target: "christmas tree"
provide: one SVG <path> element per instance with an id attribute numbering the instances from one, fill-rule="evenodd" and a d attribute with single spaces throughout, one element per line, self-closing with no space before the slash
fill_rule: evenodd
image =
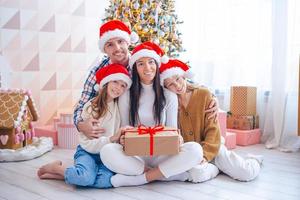
<path id="1" fill-rule="evenodd" d="M 181 33 L 177 30 L 176 25 L 184 22 L 179 22 L 174 7 L 174 0 L 132 0 L 134 1 L 126 0 L 110 0 L 110 4 L 108 9 L 105 9 L 105 14 L 106 18 L 103 19 L 103 22 L 114 19 L 120 20 L 124 22 L 134 31 L 139 35 L 141 42 L 151 41 L 159 45 L 166 53 L 170 57 L 178 57 L 180 52 L 184 51 L 182 45 L 182 41 L 180 37 Z"/>

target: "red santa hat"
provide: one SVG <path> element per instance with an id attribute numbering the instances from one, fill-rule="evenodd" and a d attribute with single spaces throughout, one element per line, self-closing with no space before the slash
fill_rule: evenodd
<path id="1" fill-rule="evenodd" d="M 181 61 L 176 59 L 171 59 L 173 60 L 169 60 L 169 62 L 165 64 L 162 64 L 159 70 L 160 70 L 160 78 L 161 84 L 163 87 L 164 80 L 173 76 L 176 75 L 182 76 L 189 79 L 193 78 L 194 74 L 191 70 L 190 67 Z"/>
<path id="2" fill-rule="evenodd" d="M 104 51 L 104 46 L 107 41 L 113 38 L 114 38 L 118 37 L 123 39 L 129 43 L 127 44 L 136 43 L 139 39 L 138 35 L 134 32 L 131 32 L 131 31 L 126 24 L 121 21 L 117 20 L 112 20 L 105 23 L 100 27 L 99 40 L 99 48 L 103 53 Z"/>
<path id="3" fill-rule="evenodd" d="M 129 89 L 131 85 L 132 82 L 129 74 L 127 69 L 122 65 L 118 64 L 111 64 L 109 65 L 104 67 L 100 69 L 96 72 L 96 84 L 94 87 L 94 88 L 97 92 L 100 88 L 101 90 L 105 84 L 111 81 L 115 81 L 120 80 L 124 81 L 127 85 L 127 89 Z"/>
<path id="4" fill-rule="evenodd" d="M 129 66 L 132 67 L 135 62 L 139 59 L 143 57 L 149 57 L 155 59 L 159 65 L 159 67 L 161 63 L 167 63 L 169 59 L 167 55 L 165 55 L 164 51 L 157 45 L 155 43 L 151 42 L 148 41 L 136 46 L 133 50 L 129 62 Z"/>

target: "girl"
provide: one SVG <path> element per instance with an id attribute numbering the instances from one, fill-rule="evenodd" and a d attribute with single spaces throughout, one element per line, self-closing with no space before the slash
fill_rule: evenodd
<path id="1" fill-rule="evenodd" d="M 177 128 L 177 119 L 178 101 L 176 95 L 162 88 L 160 84 L 159 68 L 161 61 L 166 61 L 163 51 L 156 44 L 149 42 L 145 42 L 135 47 L 129 60 L 129 64 L 132 69 L 132 84 L 130 91 L 121 96 L 119 103 L 121 118 L 121 124 L 135 126 L 142 124 L 148 126 L 154 126 L 159 124 Z M 189 174 L 185 172 L 190 169 L 202 160 L 202 148 L 198 143 L 192 142 L 181 144 L 179 154 L 171 156 L 157 156 L 131 157 L 124 154 L 122 145 L 118 144 L 109 144 L 102 148 L 101 153 L 101 158 L 106 167 L 119 174 L 115 175 L 111 180 L 114 186 L 137 185 L 144 184 L 156 180 L 186 180 Z M 111 159 L 111 155 L 114 155 L 115 159 Z M 131 176 L 123 176 L 125 175 L 133 175 Z"/>
<path id="2" fill-rule="evenodd" d="M 56 179 L 65 180 L 66 183 L 81 186 L 86 186 L 98 188 L 107 188 L 112 187 L 110 180 L 113 173 L 104 166 L 100 158 L 99 152 L 104 145 L 115 142 L 118 142 L 121 134 L 123 130 L 120 126 L 120 115 L 117 103 L 118 101 L 118 97 L 123 94 L 125 90 L 129 89 L 132 81 L 131 80 L 128 72 L 124 66 L 117 64 L 111 64 L 106 67 L 99 69 L 96 74 L 96 79 L 99 89 L 98 88 L 99 94 L 84 105 L 84 111 L 81 116 L 85 119 L 92 118 L 98 120 L 98 125 L 105 128 L 106 132 L 98 138 L 90 139 L 82 133 L 79 133 L 79 145 L 74 156 L 74 166 L 66 168 L 61 161 L 56 161 L 42 166 L 38 171 L 38 175 L 40 179 Z"/>
<path id="3" fill-rule="evenodd" d="M 204 112 L 212 98 L 212 94 L 205 88 L 194 85 L 190 83 L 185 79 L 191 75 L 191 74 L 188 66 L 179 60 L 170 60 L 167 64 L 163 64 L 160 69 L 161 83 L 164 87 L 177 94 L 179 102 L 179 116 L 178 120 L 180 129 L 182 133 L 185 142 L 192 141 L 200 143 L 203 149 L 203 162 L 190 170 L 190 180 L 194 182 L 202 182 L 208 180 L 217 176 L 219 169 L 226 174 L 237 180 L 244 181 L 249 181 L 255 178 L 260 173 L 262 158 L 259 156 L 250 155 L 248 159 L 244 159 L 232 151 L 228 151 L 226 147 L 221 142 L 220 132 L 218 123 L 216 121 L 207 119 L 205 112 Z"/>

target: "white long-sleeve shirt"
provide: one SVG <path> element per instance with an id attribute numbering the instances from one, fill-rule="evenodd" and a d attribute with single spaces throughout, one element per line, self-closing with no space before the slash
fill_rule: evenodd
<path id="1" fill-rule="evenodd" d="M 120 126 L 121 118 L 120 120 L 120 115 L 117 103 L 113 101 L 108 103 L 108 111 L 104 116 L 99 119 L 99 126 L 105 129 L 105 133 L 101 135 L 102 136 L 96 139 L 90 139 L 86 137 L 83 133 L 79 133 L 79 143 L 83 149 L 90 153 L 91 153 L 95 154 L 100 152 L 101 148 L 106 144 L 110 143 L 110 137 L 115 134 L 118 130 Z M 91 105 L 91 101 L 89 101 L 84 105 L 83 110 L 81 116 L 84 120 L 92 118 L 91 111 L 91 106 L 88 111 L 87 110 L 88 106 Z"/>
<path id="2" fill-rule="evenodd" d="M 155 98 L 155 94 L 153 90 L 152 85 L 148 85 L 142 84 L 142 90 L 141 95 L 139 101 L 139 106 L 138 113 L 140 122 L 136 125 L 142 124 L 146 126 L 153 126 L 157 125 L 155 122 L 153 111 L 154 102 Z M 164 93 L 166 100 L 166 104 L 161 114 L 161 125 L 172 127 L 177 127 L 178 100 L 176 94 L 164 89 Z M 130 106 L 129 101 L 131 101 L 129 97 L 130 93 L 128 89 L 119 99 L 119 106 L 121 118 L 121 126 L 129 125 L 129 110 Z"/>

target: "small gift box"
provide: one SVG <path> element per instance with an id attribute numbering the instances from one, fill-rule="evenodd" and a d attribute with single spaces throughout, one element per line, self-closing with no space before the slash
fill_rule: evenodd
<path id="1" fill-rule="evenodd" d="M 52 125 L 48 125 L 46 126 L 38 126 L 34 128 L 34 132 L 36 137 L 51 137 L 53 141 L 53 144 L 56 145 L 58 144 L 58 140 L 57 129 L 56 131 Z"/>
<path id="2" fill-rule="evenodd" d="M 220 128 L 221 134 L 223 137 L 226 137 L 226 129 L 227 113 L 225 111 L 221 110 L 219 110 L 218 113 L 218 119 Z"/>
<path id="3" fill-rule="evenodd" d="M 61 148 L 69 149 L 73 149 L 77 147 L 78 143 L 78 132 L 76 126 L 72 124 L 68 124 L 58 123 L 57 128 L 58 126 L 58 146 Z"/>
<path id="4" fill-rule="evenodd" d="M 256 144 L 260 143 L 260 139 L 261 135 L 260 129 L 246 130 L 231 129 L 227 129 L 228 132 L 232 132 L 236 133 L 236 141 L 237 145 L 244 146 L 253 145 L 251 144 Z"/>
<path id="5" fill-rule="evenodd" d="M 126 131 L 125 134 L 125 154 L 131 156 L 145 156 L 170 155 L 179 154 L 179 132 L 177 128 L 173 128 L 161 126 L 149 127 L 144 126 L 140 126 Z"/>
<path id="6" fill-rule="evenodd" d="M 237 115 L 256 115 L 256 95 L 257 91 L 256 87 L 238 86 L 233 86 L 235 87 L 231 87 L 230 106 L 230 110 L 232 114 Z"/>
<path id="7" fill-rule="evenodd" d="M 259 128 L 259 119 L 258 115 L 248 115 L 244 116 L 234 115 L 229 114 L 228 116 L 227 114 L 227 128 L 232 129 L 249 130 L 250 130 L 254 129 Z"/>
<path id="8" fill-rule="evenodd" d="M 228 132 L 226 132 L 225 141 L 225 145 L 227 148 L 228 149 L 232 149 L 236 148 L 236 133 Z"/>

